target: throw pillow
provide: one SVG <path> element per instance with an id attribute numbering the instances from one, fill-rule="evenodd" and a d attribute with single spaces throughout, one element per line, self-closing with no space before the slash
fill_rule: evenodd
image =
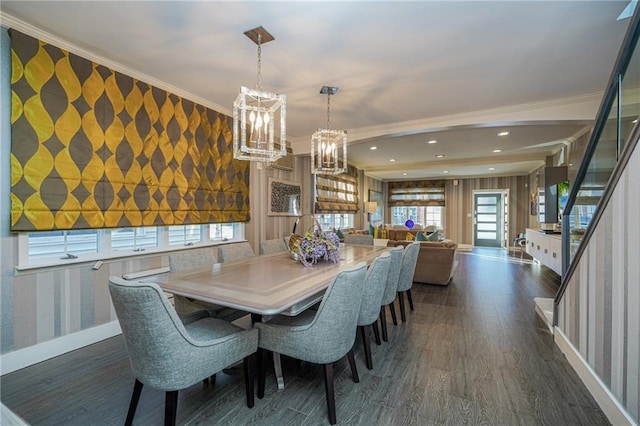
<path id="1" fill-rule="evenodd" d="M 439 233 L 438 231 L 434 231 L 434 232 L 430 234 L 427 238 L 428 241 L 439 241 Z"/>
<path id="2" fill-rule="evenodd" d="M 427 237 L 425 236 L 424 232 L 418 232 L 416 236 L 416 241 L 428 241 Z"/>
<path id="3" fill-rule="evenodd" d="M 375 239 L 375 230 L 373 226 L 374 225 L 369 224 L 369 235 L 373 235 Z"/>
<path id="4" fill-rule="evenodd" d="M 407 231 L 406 240 L 407 241 L 413 241 L 415 240 L 415 236 L 412 233 L 408 232 Z"/>
<path id="5" fill-rule="evenodd" d="M 378 234 L 378 235 L 376 238 L 386 239 L 387 238 L 387 234 L 386 230 L 382 224 L 377 228 Z"/>
<path id="6" fill-rule="evenodd" d="M 336 232 L 336 234 L 340 240 L 343 240 L 344 239 L 344 235 L 341 229 L 338 229 Z"/>

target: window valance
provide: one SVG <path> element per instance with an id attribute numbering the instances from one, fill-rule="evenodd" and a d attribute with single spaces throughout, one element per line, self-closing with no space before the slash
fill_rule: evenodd
<path id="1" fill-rule="evenodd" d="M 11 29 L 12 69 L 12 104 L 11 193 L 12 209 L 11 230 L 18 231 L 194 224 L 249 221 L 249 162 L 232 160 L 232 118 Z"/>
<path id="2" fill-rule="evenodd" d="M 315 193 L 316 197 L 315 208 L 315 213 L 358 213 L 358 187 L 357 183 L 358 173 L 355 167 L 349 166 L 347 173 L 343 173 L 335 176 L 331 175 L 315 175 Z"/>
<path id="3" fill-rule="evenodd" d="M 422 181 L 395 181 L 389 182 L 388 186 L 389 196 L 388 203 L 390 207 L 415 206 L 445 206 L 445 180 L 424 180 Z"/>

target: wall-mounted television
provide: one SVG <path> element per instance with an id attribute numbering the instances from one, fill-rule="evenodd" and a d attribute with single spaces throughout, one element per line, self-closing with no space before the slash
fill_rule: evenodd
<path id="1" fill-rule="evenodd" d="M 567 179 L 567 168 L 564 166 L 559 166 L 555 167 L 545 167 L 545 185 L 544 189 L 545 197 L 545 202 L 544 219 L 539 221 L 542 223 L 554 224 L 560 222 L 560 217 L 559 212 L 561 212 L 565 205 L 568 197 L 569 182 Z"/>

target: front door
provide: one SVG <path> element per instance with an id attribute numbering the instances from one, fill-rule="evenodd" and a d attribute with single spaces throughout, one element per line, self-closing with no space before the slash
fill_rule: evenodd
<path id="1" fill-rule="evenodd" d="M 501 212 L 501 193 L 479 193 L 474 195 L 474 246 L 501 247 L 501 230 L 500 226 Z"/>

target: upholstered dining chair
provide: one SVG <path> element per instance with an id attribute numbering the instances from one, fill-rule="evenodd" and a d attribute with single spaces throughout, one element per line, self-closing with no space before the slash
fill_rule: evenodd
<path id="1" fill-rule="evenodd" d="M 390 265 L 385 287 L 380 308 L 380 319 L 382 335 L 382 339 L 386 342 L 388 341 L 388 336 L 386 318 L 386 312 L 385 308 L 389 307 L 393 322 L 394 325 L 397 325 L 397 321 L 394 303 L 397 295 L 398 281 L 404 253 L 404 246 L 396 246 L 389 251 L 390 257 Z"/>
<path id="2" fill-rule="evenodd" d="M 353 354 L 353 347 L 356 334 L 358 316 L 362 299 L 362 291 L 366 273 L 366 265 L 363 261 L 354 267 L 339 273 L 327 290 L 317 311 L 308 310 L 295 317 L 278 316 L 266 323 L 258 323 L 254 325 L 260 332 L 258 356 L 258 398 L 263 398 L 265 389 L 265 363 L 266 351 L 277 352 L 304 361 L 324 365 L 325 391 L 330 424 L 336 424 L 336 412 L 334 392 L 333 363 L 347 355 L 351 369 L 354 382 L 360 382 Z"/>
<path id="3" fill-rule="evenodd" d="M 224 245 L 220 246 L 219 251 L 221 259 L 220 258 L 221 262 L 229 262 L 246 258 L 254 256 L 255 254 L 251 246 L 248 242 L 242 242 L 238 243 Z"/>
<path id="4" fill-rule="evenodd" d="M 345 244 L 364 245 L 373 245 L 373 239 L 374 239 L 373 235 L 348 234 L 345 234 L 344 239 Z"/>
<path id="5" fill-rule="evenodd" d="M 276 239 L 264 240 L 259 243 L 259 254 L 261 255 L 279 253 L 289 251 L 285 243 L 284 239 Z"/>
<path id="6" fill-rule="evenodd" d="M 397 288 L 400 312 L 403 323 L 406 322 L 404 299 L 403 295 L 406 293 L 410 308 L 412 312 L 414 309 L 411 292 L 411 288 L 413 284 L 413 278 L 420 248 L 420 242 L 413 242 L 405 247 L 402 262 L 399 279 L 398 280 L 398 290 Z"/>
<path id="7" fill-rule="evenodd" d="M 246 403 L 249 408 L 254 406 L 253 374 L 249 357 L 257 350 L 258 331 L 254 329 L 245 330 L 225 321 L 205 316 L 202 312 L 181 321 L 158 285 L 151 283 L 129 282 L 117 277 L 109 277 L 109 288 L 111 297 L 122 331 L 135 383 L 125 425 L 132 424 L 139 399 L 144 385 L 166 392 L 165 401 L 165 425 L 174 425 L 176 420 L 178 397 L 178 391 L 206 379 L 226 367 L 239 361 L 244 360 Z"/>
<path id="8" fill-rule="evenodd" d="M 174 295 L 174 306 L 177 313 L 180 317 L 186 316 L 202 310 L 207 311 L 210 316 L 228 321 L 233 321 L 247 315 L 247 312 L 197 300 L 178 295 Z M 205 247 L 203 248 L 192 249 L 173 252 L 168 255 L 170 268 L 171 272 L 182 272 L 187 270 L 211 267 L 217 262 L 213 247 Z"/>
<path id="9" fill-rule="evenodd" d="M 380 337 L 377 325 L 382 298 L 386 285 L 391 259 L 390 253 L 386 252 L 377 257 L 368 268 L 366 275 L 357 325 L 362 335 L 365 355 L 365 361 L 367 369 L 372 370 L 373 366 L 369 333 L 369 328 L 373 329 L 377 344 L 380 345 Z"/>

